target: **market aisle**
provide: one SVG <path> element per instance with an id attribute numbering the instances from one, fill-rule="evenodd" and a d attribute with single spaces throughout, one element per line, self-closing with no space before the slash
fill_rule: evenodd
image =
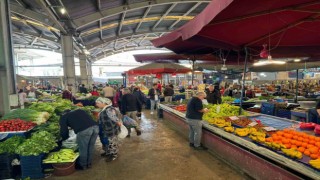
<path id="1" fill-rule="evenodd" d="M 214 180 L 223 179 L 230 179 L 234 180 L 239 179 L 245 179 L 245 177 L 238 173 L 222 162 L 211 155 L 206 151 L 196 151 L 190 148 L 187 141 L 179 134 L 165 125 L 163 121 L 156 118 L 151 118 L 147 110 L 144 115 L 141 123 L 143 130 L 142 136 L 138 137 L 133 132 L 130 138 L 126 138 L 122 143 L 120 150 L 120 155 L 118 159 L 107 164 L 100 156 L 101 147 L 99 142 L 97 142 L 97 150 L 95 154 L 95 158 L 92 169 L 77 172 L 67 177 L 52 177 L 48 179 L 64 180 L 87 179 L 101 180 L 104 179 L 127 179 L 131 180 L 140 179 L 182 179 L 203 180 L 210 179 Z"/>

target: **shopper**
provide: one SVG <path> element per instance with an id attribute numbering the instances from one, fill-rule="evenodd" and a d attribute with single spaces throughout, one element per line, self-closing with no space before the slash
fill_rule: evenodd
<path id="1" fill-rule="evenodd" d="M 220 104 L 222 103 L 222 99 L 221 96 L 220 91 L 213 86 L 214 85 L 209 85 L 208 89 L 206 90 L 207 98 L 208 103 L 213 104 Z"/>
<path id="2" fill-rule="evenodd" d="M 110 87 L 109 83 L 108 85 L 107 83 L 105 88 L 103 88 L 104 97 L 105 97 L 111 100 L 112 101 L 115 95 L 115 90 L 111 87 Z"/>
<path id="3" fill-rule="evenodd" d="M 97 92 L 97 87 L 93 87 L 92 93 L 91 91 L 92 96 L 96 96 L 99 97 L 100 95 L 98 91 Z"/>
<path id="4" fill-rule="evenodd" d="M 79 109 L 72 111 L 68 110 L 64 112 L 61 117 L 59 122 L 60 126 L 60 134 L 62 138 L 62 140 L 64 140 L 68 139 L 69 135 L 69 131 L 68 127 L 69 127 L 74 130 L 74 131 L 77 135 L 77 139 L 76 140 L 79 147 L 79 151 L 80 155 L 78 165 L 77 163 L 77 168 L 81 170 L 83 170 L 91 167 L 93 156 L 95 144 L 99 131 L 98 125 L 87 112 L 81 109 Z"/>
<path id="5" fill-rule="evenodd" d="M 157 87 L 162 94 L 162 85 L 160 81 L 158 81 L 157 86 Z"/>
<path id="6" fill-rule="evenodd" d="M 137 121 L 137 112 L 141 112 L 142 106 L 141 108 L 141 103 L 136 96 L 133 95 L 128 88 L 124 88 L 121 103 L 121 113 L 122 115 L 126 115 L 136 121 Z M 141 135 L 141 131 L 140 126 L 136 126 L 135 129 L 138 136 Z M 129 126 L 128 131 L 128 137 L 130 137 L 131 129 Z"/>
<path id="7" fill-rule="evenodd" d="M 24 105 L 26 101 L 27 103 L 27 94 L 22 90 L 24 89 L 20 89 L 18 93 L 19 102 L 21 109 L 24 109 Z"/>
<path id="8" fill-rule="evenodd" d="M 79 89 L 80 93 L 87 94 L 88 92 L 88 91 L 84 84 L 83 83 Z"/>
<path id="9" fill-rule="evenodd" d="M 121 88 L 117 88 L 119 89 L 117 90 L 115 95 L 113 99 L 113 103 L 114 105 L 112 106 L 116 107 L 119 107 L 120 109 L 121 105 L 121 100 L 122 96 L 123 92 L 122 94 L 124 87 L 119 87 Z"/>
<path id="10" fill-rule="evenodd" d="M 146 102 L 146 97 L 144 93 L 140 90 L 140 87 L 135 87 L 133 93 L 134 97 L 135 95 L 140 102 L 142 108 L 143 106 Z M 138 111 L 137 114 L 138 119 L 141 119 L 141 111 Z"/>
<path id="11" fill-rule="evenodd" d="M 156 104 L 157 106 L 160 101 L 160 98 L 161 92 L 158 88 L 158 84 L 156 83 L 154 83 L 153 86 L 154 87 L 150 89 L 148 93 L 148 96 L 150 97 L 151 109 L 150 107 L 151 111 L 150 114 L 154 114 L 154 109 Z"/>
<path id="12" fill-rule="evenodd" d="M 174 93 L 173 87 L 172 89 L 170 85 L 166 85 L 164 92 L 165 103 L 166 102 L 172 102 L 172 95 L 173 97 Z"/>
<path id="13" fill-rule="evenodd" d="M 106 157 L 106 161 L 109 162 L 115 160 L 116 158 L 117 160 L 119 147 L 118 146 L 119 142 L 117 134 L 118 135 L 120 131 L 120 129 L 121 123 L 119 118 L 119 114 L 117 110 L 117 109 L 112 106 L 112 102 L 111 100 L 107 98 L 99 97 L 96 101 L 96 106 L 102 110 L 99 115 L 100 138 L 103 145 L 103 148 L 106 152 L 101 155 Z"/>
<path id="14" fill-rule="evenodd" d="M 309 110 L 309 122 L 314 122 L 312 123 L 320 124 L 320 101 L 318 101 L 315 108 Z"/>
<path id="15" fill-rule="evenodd" d="M 62 99 L 67 99 L 71 101 L 73 101 L 73 96 L 71 90 L 72 92 L 72 87 L 71 86 L 67 86 L 69 87 L 63 91 L 62 95 Z"/>
<path id="16" fill-rule="evenodd" d="M 205 112 L 208 112 L 208 109 L 204 108 L 203 107 L 202 100 L 206 97 L 206 93 L 204 92 L 198 92 L 195 97 L 192 97 L 189 101 L 187 105 L 186 119 L 187 119 L 189 126 L 189 143 L 190 147 L 194 147 L 197 150 L 205 150 L 206 148 L 202 146 L 201 146 L 202 126 L 202 117 Z"/>

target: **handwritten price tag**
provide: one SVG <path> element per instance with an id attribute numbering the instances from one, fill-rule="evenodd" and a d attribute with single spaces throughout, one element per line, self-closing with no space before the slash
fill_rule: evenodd
<path id="1" fill-rule="evenodd" d="M 232 116 L 228 118 L 231 119 L 233 121 L 238 120 L 240 119 L 236 116 Z"/>
<path id="2" fill-rule="evenodd" d="M 250 126 L 252 127 L 258 124 L 257 122 L 253 122 L 247 125 Z"/>
<path id="3" fill-rule="evenodd" d="M 272 127 L 265 127 L 262 129 L 265 129 L 267 131 L 275 131 L 278 130 Z"/>

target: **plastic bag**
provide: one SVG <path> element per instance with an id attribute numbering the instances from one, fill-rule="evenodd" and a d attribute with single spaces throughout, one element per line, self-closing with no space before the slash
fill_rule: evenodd
<path id="1" fill-rule="evenodd" d="M 128 116 L 125 115 L 122 120 L 122 121 L 124 125 L 124 126 L 129 127 L 136 127 L 137 126 L 137 122 L 133 119 Z"/>
<path id="2" fill-rule="evenodd" d="M 118 135 L 118 137 L 122 139 L 126 138 L 127 134 L 128 136 L 128 131 L 126 127 L 123 125 L 121 125 L 120 128 L 121 131 L 120 132 Z"/>

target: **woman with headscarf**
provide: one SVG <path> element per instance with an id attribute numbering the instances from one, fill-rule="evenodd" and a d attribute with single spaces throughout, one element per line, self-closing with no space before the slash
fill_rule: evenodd
<path id="1" fill-rule="evenodd" d="M 117 135 L 119 134 L 120 130 L 121 123 L 119 118 L 118 118 L 120 114 L 118 110 L 112 106 L 112 102 L 111 100 L 107 98 L 99 97 L 96 101 L 96 106 L 102 110 L 99 114 L 99 126 L 100 130 L 99 134 L 103 148 L 106 152 L 101 155 L 107 157 L 106 161 L 108 162 L 112 161 L 116 159 L 118 155 L 118 137 Z"/>

